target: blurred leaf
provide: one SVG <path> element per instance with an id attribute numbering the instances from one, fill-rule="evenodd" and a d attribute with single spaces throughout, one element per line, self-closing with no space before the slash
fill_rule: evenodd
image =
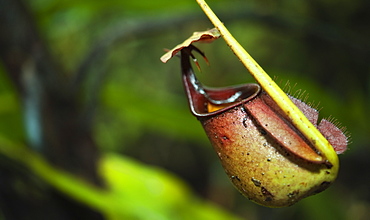
<path id="1" fill-rule="evenodd" d="M 145 165 L 131 159 L 113 154 L 108 154 L 103 158 L 100 172 L 104 175 L 108 183 L 108 186 L 117 199 L 125 203 L 129 201 L 131 211 L 141 219 L 207 219 L 237 219 L 237 218 L 220 210 L 212 205 L 204 202 L 194 197 L 186 185 L 181 181 L 163 170 Z"/>
<path id="2" fill-rule="evenodd" d="M 24 146 L 12 142 L 0 136 L 0 153 L 26 166 L 36 175 L 54 187 L 72 198 L 77 200 L 98 210 L 106 215 L 110 219 L 148 219 L 155 220 L 192 219 L 229 220 L 238 218 L 220 209 L 209 203 L 202 201 L 194 196 L 182 181 L 160 169 L 147 166 L 128 158 L 119 156 L 114 154 L 107 154 L 101 158 L 100 167 L 100 172 L 106 181 L 108 186 L 107 190 L 97 188 L 84 181 L 77 177 L 56 168 L 52 166 L 37 154 L 29 150 Z"/>

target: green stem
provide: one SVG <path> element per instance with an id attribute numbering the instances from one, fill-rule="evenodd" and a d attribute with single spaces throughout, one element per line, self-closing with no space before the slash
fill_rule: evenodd
<path id="1" fill-rule="evenodd" d="M 210 20 L 215 26 L 217 28 L 227 44 L 261 86 L 271 97 L 291 120 L 294 125 L 312 144 L 331 165 L 333 165 L 332 172 L 338 172 L 339 164 L 338 156 L 331 145 L 328 141 L 306 117 L 282 90 L 261 67 L 235 39 L 215 14 L 204 0 L 197 0 L 198 3 Z"/>

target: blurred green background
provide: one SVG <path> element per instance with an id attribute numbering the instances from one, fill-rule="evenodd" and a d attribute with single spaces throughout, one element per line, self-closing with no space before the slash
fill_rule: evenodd
<path id="1" fill-rule="evenodd" d="M 26 6 L 33 16 L 39 30 L 54 58 L 66 71 L 66 77 L 72 77 L 81 63 L 87 62 L 88 72 L 80 99 L 81 103 L 91 103 L 96 110 L 92 127 L 93 136 L 103 157 L 99 171 L 115 196 L 107 198 L 104 205 L 91 204 L 108 219 L 305 219 L 366 220 L 370 214 L 370 164 L 369 159 L 370 127 L 367 115 L 370 111 L 370 42 L 370 2 L 363 0 L 346 1 L 322 0 L 228 0 L 208 0 L 209 4 L 234 36 L 271 76 L 276 77 L 276 81 L 292 94 L 300 93 L 309 94 L 307 101 L 319 106 L 321 117 L 334 117 L 350 132 L 351 140 L 348 151 L 340 156 L 341 168 L 337 181 L 326 191 L 301 201 L 292 207 L 277 209 L 272 209 L 259 206 L 242 197 L 230 183 L 200 125 L 190 113 L 181 82 L 179 59 L 175 58 L 164 64 L 158 60 L 166 48 L 170 49 L 187 38 L 195 31 L 202 31 L 213 27 L 195 1 L 189 0 L 170 1 L 166 0 L 144 1 L 124 0 L 27 0 Z M 224 86 L 254 81 L 221 39 L 211 44 L 197 44 L 211 62 L 209 67 L 200 59 L 202 72 L 197 74 L 200 81 L 209 86 Z M 28 142 L 22 120 L 22 103 L 19 95 L 0 62 L 0 133 L 2 146 Z M 73 177 L 71 182 L 59 187 L 73 187 Z M 53 177 L 44 173 L 45 179 Z M 36 165 L 32 170 L 38 174 Z M 31 161 L 25 165 L 33 167 Z"/>

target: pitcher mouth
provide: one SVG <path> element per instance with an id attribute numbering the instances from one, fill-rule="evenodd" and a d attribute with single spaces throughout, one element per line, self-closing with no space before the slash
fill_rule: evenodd
<path id="1" fill-rule="evenodd" d="M 203 86 L 197 79 L 192 68 L 189 57 L 194 57 L 191 52 L 194 50 L 198 52 L 200 51 L 192 45 L 181 50 L 181 61 L 182 77 L 184 85 L 189 102 L 190 109 L 193 115 L 197 117 L 205 117 L 214 115 L 228 110 L 229 109 L 249 101 L 258 95 L 261 91 L 261 87 L 257 84 L 251 83 L 228 87 L 214 88 Z M 203 57 L 204 54 L 200 53 Z"/>

